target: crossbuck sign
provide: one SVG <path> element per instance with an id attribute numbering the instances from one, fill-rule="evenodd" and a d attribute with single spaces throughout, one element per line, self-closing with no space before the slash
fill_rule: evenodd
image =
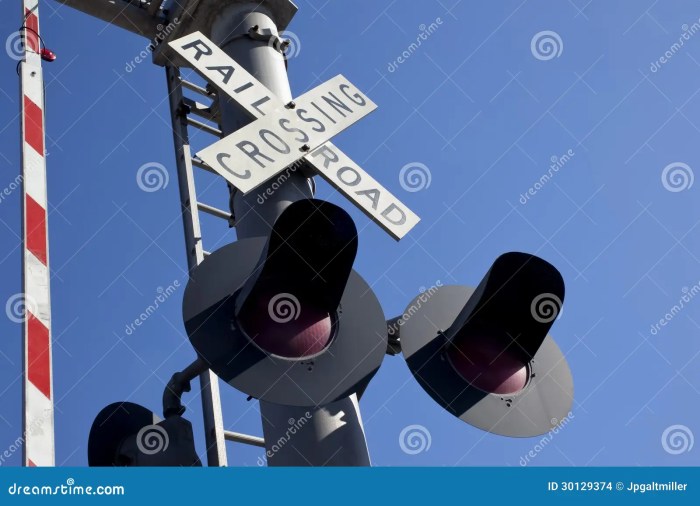
<path id="1" fill-rule="evenodd" d="M 236 101 L 255 121 L 199 152 L 198 156 L 240 191 L 246 194 L 302 159 L 335 188 L 343 194 L 394 238 L 399 240 L 418 223 L 419 218 L 381 185 L 328 140 L 375 109 L 376 105 L 340 74 L 299 97 L 287 105 L 199 31 L 168 43 L 179 54 L 205 79 Z"/>

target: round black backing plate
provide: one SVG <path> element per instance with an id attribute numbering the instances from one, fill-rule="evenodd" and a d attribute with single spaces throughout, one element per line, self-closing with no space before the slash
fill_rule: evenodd
<path id="1" fill-rule="evenodd" d="M 387 335 L 385 318 L 381 306 L 369 285 L 354 270 L 350 275 L 338 312 L 337 333 L 323 352 L 307 359 L 290 359 L 268 354 L 255 345 L 235 324 L 235 294 L 244 284 L 256 266 L 265 245 L 264 237 L 237 241 L 212 253 L 193 272 L 185 291 L 183 303 L 183 316 L 187 333 L 194 348 L 215 374 L 235 388 L 255 398 L 279 404 L 302 406 L 321 406 L 364 389 L 381 364 L 387 349 Z"/>
<path id="2" fill-rule="evenodd" d="M 573 401 L 573 382 L 570 370 L 563 354 L 550 336 L 546 338 L 529 365 L 530 378 L 524 389 L 517 393 L 508 395 L 487 393 L 474 387 L 454 370 L 445 354 L 446 339 L 442 333 L 450 327 L 474 291 L 472 287 L 451 285 L 438 288 L 436 292 L 423 294 L 415 298 L 404 313 L 408 315 L 400 329 L 400 340 L 404 357 L 413 375 L 426 392 L 442 407 L 465 422 L 488 432 L 513 437 L 530 437 L 543 434 L 554 428 L 569 414 Z M 412 307 L 420 310 L 408 311 Z"/>

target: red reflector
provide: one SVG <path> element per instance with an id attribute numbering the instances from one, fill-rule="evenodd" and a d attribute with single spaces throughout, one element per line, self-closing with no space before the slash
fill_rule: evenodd
<path id="1" fill-rule="evenodd" d="M 43 61 L 51 62 L 55 61 L 57 57 L 55 53 L 50 50 L 46 48 L 44 48 L 40 50 L 40 55 Z"/>

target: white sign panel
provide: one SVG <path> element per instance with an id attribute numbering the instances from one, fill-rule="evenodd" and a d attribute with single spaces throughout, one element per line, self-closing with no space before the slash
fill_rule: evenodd
<path id="1" fill-rule="evenodd" d="M 195 32 L 169 43 L 172 48 L 193 66 L 196 71 L 205 79 L 226 93 L 245 109 L 252 117 L 257 118 L 261 117 L 282 105 L 277 97 L 265 86 L 200 32 Z"/>
<path id="2" fill-rule="evenodd" d="M 244 127 L 196 154 L 215 170 L 229 175 L 228 181 L 245 194 L 251 191 L 331 138 L 375 109 L 376 105 L 361 93 L 343 77 L 339 75 L 298 98 L 294 109 L 280 108 Z"/>
<path id="3" fill-rule="evenodd" d="M 418 217 L 363 170 L 338 148 L 329 142 L 324 142 L 376 108 L 375 104 L 340 75 L 297 99 L 295 109 L 285 109 L 285 104 L 247 71 L 199 31 L 168 43 L 179 54 L 204 78 L 233 99 L 255 119 L 265 118 L 267 128 L 271 133 L 261 132 L 263 124 L 256 121 L 234 133 L 236 142 L 225 143 L 226 149 L 220 148 L 231 136 L 225 138 L 199 153 L 200 157 L 229 182 L 245 193 L 269 179 L 303 156 L 305 162 L 393 237 L 399 240 L 419 222 Z M 280 161 L 284 153 L 279 152 L 275 146 L 284 152 L 287 148 L 273 136 L 278 136 L 289 148 L 287 165 Z M 297 151 L 306 144 L 312 152 Z M 243 160 L 245 165 L 234 163 L 234 159 Z M 294 157 L 291 156 L 293 149 L 297 150 Z M 245 128 L 247 133 L 239 135 Z"/>
<path id="4" fill-rule="evenodd" d="M 326 143 L 310 154 L 309 159 L 313 160 L 313 165 L 319 174 L 329 183 L 347 197 L 371 219 L 387 231 L 394 239 L 399 240 L 419 222 L 420 218 L 411 211 L 393 195 L 343 153 L 330 143 Z"/>

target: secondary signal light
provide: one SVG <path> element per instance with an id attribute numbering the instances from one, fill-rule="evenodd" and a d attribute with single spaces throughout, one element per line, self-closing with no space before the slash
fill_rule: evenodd
<path id="1" fill-rule="evenodd" d="M 42 48 L 40 51 L 40 55 L 42 60 L 48 62 L 52 62 L 56 60 L 57 56 L 54 52 L 47 48 Z"/>

